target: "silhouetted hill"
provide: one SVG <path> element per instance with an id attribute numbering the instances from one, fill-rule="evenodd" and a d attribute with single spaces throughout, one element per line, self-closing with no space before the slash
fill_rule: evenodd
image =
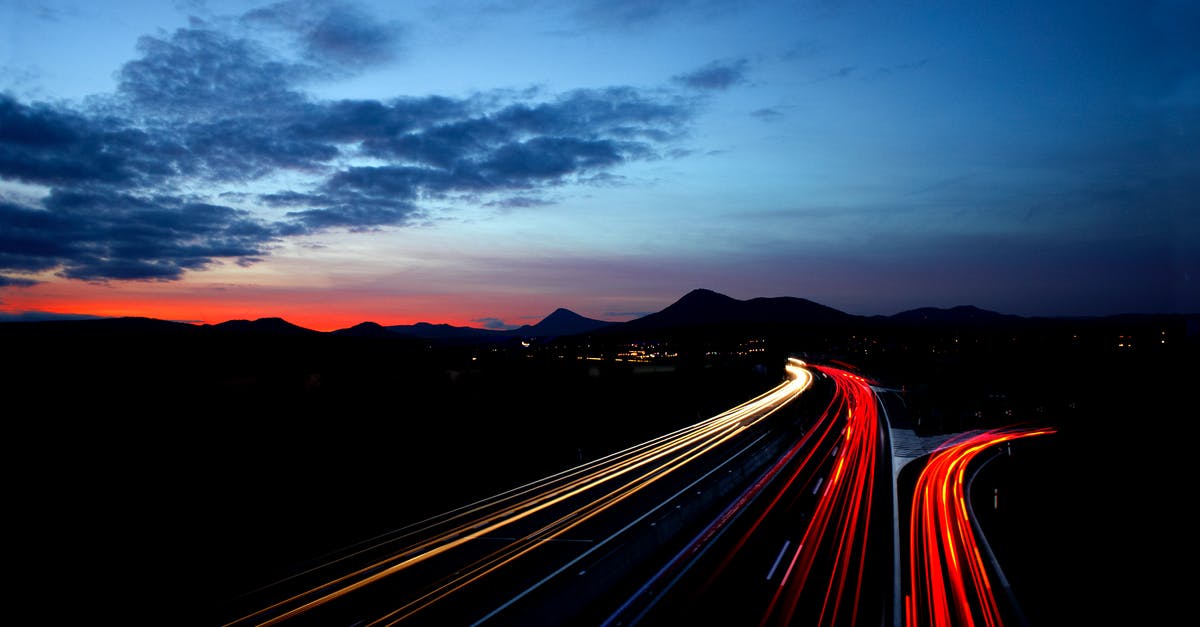
<path id="1" fill-rule="evenodd" d="M 469 340 L 492 339 L 504 337 L 506 332 L 501 331 L 451 325 L 447 324 L 434 324 L 426 322 L 419 322 L 412 325 L 395 325 L 382 327 L 386 330 L 403 335 L 423 339 L 446 340 Z"/>
<path id="2" fill-rule="evenodd" d="M 1003 314 L 969 305 L 961 305 L 949 308 L 924 307 L 901 312 L 888 317 L 892 321 L 913 324 L 983 324 L 989 324 L 1022 320 L 1021 316 Z"/>
<path id="3" fill-rule="evenodd" d="M 588 318 L 564 308 L 559 308 L 535 325 L 526 325 L 506 333 L 527 337 L 546 337 L 572 335 L 591 332 L 617 323 Z"/>
<path id="4" fill-rule="evenodd" d="M 268 317 L 254 320 L 231 320 L 214 325 L 204 325 L 206 327 L 225 332 L 245 333 L 250 332 L 255 333 L 281 335 L 303 335 L 314 334 L 320 332 L 295 325 L 277 317 Z"/>
<path id="5" fill-rule="evenodd" d="M 915 310 L 893 317 L 856 317 L 801 298 L 758 298 L 742 301 L 708 290 L 695 290 L 661 311 L 629 323 L 604 325 L 586 339 L 514 344 L 518 332 L 578 330 L 584 323 L 568 310 L 557 310 L 537 325 L 505 332 L 427 324 L 409 326 L 469 339 L 458 342 L 415 341 L 370 321 L 332 334 L 306 330 L 276 318 L 204 326 L 145 318 L 0 323 L 0 387 L 17 407 L 6 424 L 18 466 L 61 469 L 37 482 L 17 482 L 18 537 L 34 539 L 36 564 L 53 566 L 40 546 L 66 542 L 82 563 L 117 564 L 145 575 L 130 583 L 203 613 L 208 601 L 230 598 L 291 573 L 328 552 L 667 433 L 734 406 L 776 384 L 785 353 L 810 351 L 813 363 L 841 359 L 902 392 L 901 418 L 923 435 L 944 434 L 1033 420 L 1056 425 L 1072 453 L 1030 475 L 1059 509 L 1083 511 L 1085 503 L 1102 503 L 1126 467 L 1160 467 L 1169 476 L 1187 477 L 1186 452 L 1144 446 L 1186 407 L 1200 342 L 1200 316 L 1131 315 L 1100 318 L 1027 319 L 969 308 Z M 666 338 L 662 369 L 619 360 L 595 336 L 639 324 L 650 339 Z M 1029 532 L 1058 542 L 1064 533 L 1040 517 Z M 92 523 L 58 531 L 85 510 L 106 512 Z M 1106 472 L 1096 453 L 1136 456 Z M 169 555 L 160 549 L 182 537 L 191 540 Z M 995 327 L 961 325 L 958 320 L 997 320 Z M 747 337 L 767 352 L 740 352 Z M 1172 485 L 1153 497 L 1172 498 L 1179 494 Z M 1137 442 L 1123 450 L 1112 434 Z M 469 342 L 492 343 L 498 350 L 480 350 Z M 1167 444 L 1182 448 L 1188 439 L 1175 437 Z M 1031 567 L 1045 567 L 1039 553 Z"/>
<path id="6" fill-rule="evenodd" d="M 115 318 L 66 319 L 58 320 L 14 321 L 0 322 L 0 333 L 11 336 L 65 336 L 85 334 L 136 334 L 153 335 L 193 332 L 198 328 L 191 324 L 141 317 L 120 317 Z"/>
<path id="7" fill-rule="evenodd" d="M 611 332 L 622 333 L 656 331 L 719 325 L 723 326 L 738 325 L 818 324 L 841 323 L 852 321 L 858 317 L 806 299 L 793 297 L 756 298 L 743 301 L 706 289 L 697 289 L 690 292 L 671 305 L 659 312 L 608 328 Z"/>
<path id="8" fill-rule="evenodd" d="M 194 325 L 186 323 L 143 317 L 122 317 L 118 318 L 104 318 L 85 320 L 48 321 L 36 324 L 43 324 L 49 329 L 69 328 L 71 327 L 83 329 L 89 328 L 110 331 L 116 331 L 142 333 L 167 333 L 188 332 L 194 329 Z"/>
<path id="9" fill-rule="evenodd" d="M 348 328 L 340 329 L 330 332 L 336 335 L 356 337 L 397 338 L 398 334 L 375 322 L 367 321 Z"/>
<path id="10" fill-rule="evenodd" d="M 525 325 L 515 329 L 501 330 L 487 329 L 421 322 L 411 325 L 397 325 L 382 327 L 385 331 L 422 339 L 460 342 L 483 341 L 501 341 L 523 337 L 537 337 L 541 338 L 563 336 L 589 332 L 615 323 L 585 317 L 564 308 L 559 308 L 535 325 Z"/>

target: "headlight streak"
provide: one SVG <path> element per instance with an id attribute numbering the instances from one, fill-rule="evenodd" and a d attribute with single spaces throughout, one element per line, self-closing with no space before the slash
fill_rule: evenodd
<path id="1" fill-rule="evenodd" d="M 728 527 L 771 483 L 795 458 L 802 449 L 809 448 L 809 453 L 797 467 L 806 468 L 816 449 L 808 446 L 812 440 L 822 440 L 828 435 L 834 423 L 830 408 L 826 408 L 825 412 L 815 421 L 815 425 L 785 452 L 704 529 L 673 557 L 604 621 L 602 627 L 615 624 L 632 625 L 638 623 L 662 596 L 666 591 L 671 589 L 674 585 Z M 787 490 L 799 473 L 794 473 L 763 513 L 751 526 L 751 530 L 742 537 L 714 571 L 714 577 L 724 569 Z M 634 616 L 626 616 L 633 611 L 639 611 Z M 638 602 L 644 603 L 639 609 Z M 710 578 L 706 586 L 713 582 Z"/>
<path id="2" fill-rule="evenodd" d="M 979 454 L 1000 444 L 1017 439 L 1053 433 L 1053 428 L 1007 427 L 963 435 L 946 442 L 931 456 L 916 482 L 909 529 L 909 584 L 912 590 L 904 599 L 905 624 L 909 627 L 983 624 L 992 627 L 1002 625 L 1002 615 L 996 600 L 969 514 L 964 481 L 966 470 Z"/>
<path id="3" fill-rule="evenodd" d="M 527 553 L 553 537 L 563 534 L 612 505 L 639 491 L 663 476 L 683 466 L 734 437 L 738 433 L 728 433 L 714 441 L 708 442 L 698 451 L 691 452 L 681 459 L 668 461 L 666 465 L 652 470 L 649 474 L 633 479 L 631 483 L 625 484 L 549 524 L 489 557 L 488 563 L 472 568 L 471 572 L 454 579 L 452 586 L 442 586 L 439 594 L 408 612 L 402 611 L 409 609 L 411 604 L 402 607 L 385 617 L 400 620 L 444 597 L 466 584 Z M 368 625 L 381 624 L 377 621 Z"/>
<path id="4" fill-rule="evenodd" d="M 351 552 L 301 574 L 309 576 L 356 557 L 387 550 L 387 556 L 230 622 L 227 627 L 246 625 L 274 625 L 300 615 L 476 539 L 481 538 L 552 507 L 578 499 L 587 500 L 511 544 L 459 568 L 457 576 L 442 580 L 427 592 L 399 606 L 371 624 L 393 624 L 559 536 L 607 508 L 712 451 L 787 404 L 811 386 L 813 376 L 798 359 L 788 359 L 785 382 L 740 405 L 691 426 L 501 494 L 380 536 Z M 397 548 L 406 538 L 417 538 L 416 542 Z"/>
<path id="5" fill-rule="evenodd" d="M 788 449 L 718 516 L 621 605 L 601 625 L 635 625 L 642 621 L 708 550 L 717 547 L 717 539 L 760 497 L 770 498 L 734 540 L 725 546 L 705 580 L 689 593 L 700 599 L 725 576 L 738 577 L 730 565 L 763 527 L 768 517 L 785 520 L 794 503 L 821 487 L 812 521 L 798 532 L 804 536 L 797 542 L 787 540 L 772 562 L 767 582 L 779 581 L 761 619 L 763 624 L 790 624 L 794 618 L 808 624 L 853 624 L 857 622 L 865 564 L 867 533 L 880 439 L 876 400 L 866 380 L 840 369 L 813 367 L 834 381 L 835 391 L 826 408 Z M 828 462 L 833 466 L 827 478 L 817 476 Z M 802 598 L 807 599 L 801 616 L 796 613 Z M 779 579 L 775 572 L 787 570 Z"/>

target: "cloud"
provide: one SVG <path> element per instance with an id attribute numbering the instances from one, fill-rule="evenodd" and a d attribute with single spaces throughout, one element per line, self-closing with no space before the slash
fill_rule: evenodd
<path id="1" fill-rule="evenodd" d="M 674 81 L 691 88 L 702 90 L 725 90 L 746 80 L 745 74 L 748 63 L 746 58 L 726 61 L 714 61 L 696 70 L 673 77 Z"/>
<path id="2" fill-rule="evenodd" d="M 750 112 L 752 116 L 764 121 L 769 122 L 777 121 L 783 117 L 783 113 L 774 108 L 763 108 Z"/>
<path id="3" fill-rule="evenodd" d="M 519 328 L 515 325 L 507 324 L 503 320 L 492 317 L 484 317 L 470 320 L 473 322 L 483 323 L 483 328 L 493 330 L 509 330 Z"/>
<path id="4" fill-rule="evenodd" d="M 38 284 L 40 281 L 25 278 L 4 276 L 6 275 L 0 275 L 0 287 L 29 287 Z"/>
<path id="5" fill-rule="evenodd" d="M 281 28 L 295 35 L 306 59 L 322 64 L 353 68 L 386 62 L 395 56 L 402 31 L 400 24 L 379 22 L 355 5 L 341 2 L 324 2 L 316 0 L 289 0 L 251 11 L 241 17 L 244 22 Z"/>
<path id="6" fill-rule="evenodd" d="M 0 94 L 0 178 L 46 185 L 104 184 L 141 185 L 176 172 L 170 153 L 180 147 L 167 140 L 156 140 L 143 131 L 104 117 L 90 117 L 71 111 L 45 104 L 24 105 L 11 96 Z"/>
<path id="7" fill-rule="evenodd" d="M 58 269 L 63 277 L 87 280 L 128 279 L 179 279 L 187 269 L 203 269 L 219 258 L 247 259 L 267 254 L 267 244 L 278 239 L 281 229 L 253 218 L 248 212 L 222 206 L 170 198 L 148 198 L 110 191 L 55 190 L 36 207 L 0 201 L 0 224 L 5 227 L 0 238 L 0 268 L 28 272 Z"/>
<path id="8" fill-rule="evenodd" d="M 490 107 L 471 101 L 445 98 L 409 99 L 392 102 L 348 101 L 310 107 L 313 122 L 291 128 L 306 138 L 334 143 L 357 140 L 363 154 L 398 165 L 348 167 L 329 175 L 319 187 L 308 194 L 287 190 L 261 196 L 262 202 L 275 206 L 304 207 L 287 215 L 311 228 L 349 226 L 361 228 L 407 224 L 422 216 L 418 202 L 457 194 L 469 196 L 535 190 L 571 182 L 585 183 L 626 161 L 657 157 L 656 144 L 677 138 L 692 113 L 687 103 L 650 98 L 629 87 L 598 90 L 575 90 L 543 103 L 502 103 Z M 512 196 L 507 196 L 494 202 L 511 203 Z"/>
<path id="9" fill-rule="evenodd" d="M 683 16 L 710 19 L 727 13 L 745 8 L 746 4 L 745 0 L 579 0 L 572 12 L 575 19 L 586 26 L 628 28 L 669 19 L 678 19 Z"/>
<path id="10" fill-rule="evenodd" d="M 119 94 L 136 107 L 131 113 L 187 119 L 219 119 L 293 108 L 303 101 L 303 96 L 291 88 L 292 84 L 303 81 L 314 69 L 276 58 L 264 47 L 253 41 L 208 28 L 180 28 L 167 38 L 143 36 L 136 46 L 142 57 L 126 63 L 117 74 Z"/>
<path id="11" fill-rule="evenodd" d="M 495 91 L 459 97 L 398 95 L 388 99 L 318 100 L 303 92 L 304 83 L 331 76 L 331 67 L 382 62 L 398 42 L 399 31 L 350 5 L 299 1 L 278 3 L 245 15 L 239 24 L 281 30 L 298 38 L 302 58 L 292 58 L 218 24 L 198 20 L 169 34 L 140 38 L 137 57 L 119 69 L 117 92 L 81 106 L 24 101 L 0 94 L 0 180 L 18 181 L 45 189 L 43 197 L 0 201 L 0 272 L 54 272 L 80 280 L 173 280 L 223 261 L 247 265 L 266 258 L 279 239 L 331 229 L 362 231 L 416 224 L 426 219 L 426 201 L 466 198 L 479 205 L 529 206 L 549 187 L 617 179 L 611 170 L 630 161 L 660 158 L 685 134 L 695 105 L 677 94 L 619 86 L 546 94 L 535 91 Z"/>
<path id="12" fill-rule="evenodd" d="M 676 3 L 666 2 L 631 0 L 615 0 L 608 2 L 589 1 L 581 3 L 575 13 L 576 17 L 584 22 L 596 25 L 619 26 L 627 26 L 657 20 L 675 8 Z"/>
<path id="13" fill-rule="evenodd" d="M 478 163 L 475 173 L 490 185 L 506 187 L 529 187 L 535 180 L 556 180 L 574 172 L 584 172 L 617 164 L 625 158 L 620 144 L 610 139 L 586 139 L 567 137 L 535 137 L 526 141 L 510 142 L 499 147 L 490 154 L 486 160 Z"/>
<path id="14" fill-rule="evenodd" d="M 535 197 L 523 196 L 513 196 L 484 203 L 484 206 L 497 207 L 505 209 L 512 209 L 529 208 L 552 205 L 554 202 L 544 199 Z"/>
<path id="15" fill-rule="evenodd" d="M 104 317 L 100 316 L 80 314 L 59 313 L 31 310 L 32 311 L 9 312 L 0 312 L 0 322 L 29 322 L 63 320 L 85 320 L 100 319 Z"/>

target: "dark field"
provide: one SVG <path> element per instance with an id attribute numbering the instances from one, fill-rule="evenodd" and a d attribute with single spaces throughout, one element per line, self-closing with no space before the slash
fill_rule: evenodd
<path id="1" fill-rule="evenodd" d="M 1032 625 L 1051 625 L 1118 616 L 1137 622 L 1162 618 L 1182 583 L 1158 565 L 1169 559 L 1188 560 L 1195 544 L 1182 530 L 1188 470 L 1182 451 L 1194 412 L 1179 401 L 1194 382 L 1195 344 L 1118 354 L 1098 344 L 1074 349 L 1050 342 L 1006 342 L 986 334 L 974 350 L 936 352 L 946 336 L 916 334 L 886 338 L 860 354 L 861 337 L 778 337 L 756 357 L 701 357 L 711 345 L 683 351 L 664 368 L 579 359 L 569 346 L 529 351 L 514 347 L 436 346 L 408 339 L 182 332 L 174 326 L 103 329 L 61 326 L 4 325 L 7 466 L 10 485 L 9 518 L 21 599 L 35 612 L 53 618 L 82 617 L 142 624 L 214 624 L 224 601 L 299 570 L 331 551 L 653 437 L 730 408 L 780 382 L 784 356 L 798 346 L 815 346 L 808 358 L 848 361 L 888 386 L 903 388 L 908 412 L 895 418 L 928 435 L 1025 422 L 1053 425 L 1060 433 L 1015 448 L 1017 454 L 990 462 L 978 476 L 981 522 Z M 1000 487 L 1003 507 L 990 512 L 988 495 Z"/>

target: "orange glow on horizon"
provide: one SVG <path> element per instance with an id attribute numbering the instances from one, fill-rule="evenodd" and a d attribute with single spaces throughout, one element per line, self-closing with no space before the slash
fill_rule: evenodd
<path id="1" fill-rule="evenodd" d="M 316 289 L 176 283 L 121 284 L 119 289 L 105 284 L 48 282 L 25 288 L 6 290 L 0 303 L 0 313 L 38 312 L 109 317 L 144 317 L 200 324 L 216 324 L 230 320 L 277 317 L 304 328 L 326 332 L 346 328 L 369 321 L 387 326 L 414 324 L 420 322 L 479 328 L 486 328 L 477 319 L 485 316 L 497 318 L 512 326 L 535 324 L 559 306 L 566 306 L 583 315 L 569 303 L 552 302 L 560 297 L 552 295 L 536 297 L 487 294 L 462 295 L 429 293 L 397 295 L 350 289 Z"/>

